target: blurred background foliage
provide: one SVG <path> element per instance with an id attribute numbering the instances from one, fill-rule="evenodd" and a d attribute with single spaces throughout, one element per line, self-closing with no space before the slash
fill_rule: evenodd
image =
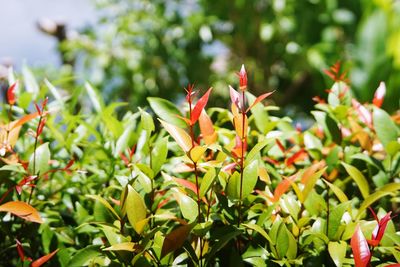
<path id="1" fill-rule="evenodd" d="M 362 101 L 370 100 L 380 81 L 386 81 L 388 90 L 384 106 L 389 112 L 398 109 L 400 94 L 400 1 L 384 0 L 358 0 L 350 1 L 328 0 L 255 0 L 251 1 L 179 0 L 164 1 L 158 0 L 97 0 L 96 4 L 99 11 L 98 22 L 61 42 L 60 49 L 64 62 L 73 64 L 72 73 L 79 80 L 88 80 L 103 92 L 107 101 L 121 100 L 129 102 L 129 109 L 147 105 L 146 96 L 159 96 L 178 103 L 183 95 L 183 88 L 190 82 L 203 90 L 214 87 L 212 104 L 225 106 L 228 95 L 227 83 L 235 83 L 236 78 L 232 71 L 237 71 L 242 63 L 246 65 L 249 75 L 250 90 L 257 95 L 266 91 L 277 90 L 272 99 L 277 105 L 285 107 L 284 111 L 290 115 L 312 108 L 311 96 L 327 94 L 320 88 L 328 88 L 328 78 L 322 72 L 338 60 L 343 62 L 355 95 Z"/>

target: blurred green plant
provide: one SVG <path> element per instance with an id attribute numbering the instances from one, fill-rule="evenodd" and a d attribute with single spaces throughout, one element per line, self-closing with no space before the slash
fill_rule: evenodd
<path id="1" fill-rule="evenodd" d="M 329 83 L 321 72 L 339 59 L 348 63 L 345 67 L 349 72 L 350 81 L 357 96 L 364 102 L 371 98 L 381 79 L 387 81 L 388 97 L 383 105 L 390 111 L 398 109 L 400 96 L 399 90 L 400 80 L 398 73 L 400 68 L 399 35 L 398 31 L 400 7 L 399 1 L 382 0 L 370 1 L 307 0 L 299 1 L 292 0 L 220 1 L 201 0 L 197 1 L 102 0 L 96 1 L 100 16 L 98 23 L 83 30 L 77 35 L 63 42 L 61 49 L 67 61 L 76 61 L 75 75 L 90 80 L 99 89 L 109 102 L 116 100 L 128 101 L 131 107 L 144 105 L 146 96 L 158 96 L 178 103 L 184 97 L 179 89 L 193 80 L 201 89 L 211 85 L 215 88 L 212 103 L 222 107 L 229 96 L 221 80 L 233 82 L 236 76 L 231 73 L 244 61 L 252 73 L 249 82 L 255 94 L 260 94 L 266 90 L 277 90 L 273 97 L 276 104 L 287 108 L 285 113 L 296 114 L 296 110 L 308 110 L 312 108 L 311 97 L 322 94 Z"/>

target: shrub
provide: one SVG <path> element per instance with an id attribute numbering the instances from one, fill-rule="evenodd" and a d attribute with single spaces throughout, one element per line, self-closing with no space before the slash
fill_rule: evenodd
<path id="1" fill-rule="evenodd" d="M 162 98 L 148 98 L 151 109 L 139 109 L 137 113 L 128 112 L 120 119 L 115 111 L 126 103 L 113 103 L 107 106 L 90 84 L 84 85 L 88 99 L 81 99 L 82 87 L 69 96 L 46 80 L 41 89 L 30 74 L 23 77 L 25 87 L 11 75 L 7 98 L 2 110 L 0 207 L 1 217 L 0 265 L 38 266 L 50 260 L 54 265 L 67 266 L 166 266 L 170 265 L 209 266 L 281 266 L 302 265 L 309 266 L 384 265 L 400 261 L 400 239 L 393 219 L 398 210 L 400 185 L 398 181 L 400 171 L 399 114 L 391 116 L 380 108 L 385 92 L 384 82 L 378 89 L 372 104 L 360 104 L 353 96 L 344 76 L 337 65 L 327 72 L 335 81 L 326 99 L 316 98 L 315 122 L 309 129 L 302 129 L 302 125 L 294 125 L 290 118 L 273 116 L 278 107 L 265 104 L 272 91 L 255 97 L 247 89 L 247 75 L 243 66 L 239 73 L 239 91 L 230 86 L 231 109 L 205 108 L 213 92 L 211 88 L 202 94 L 191 85 L 186 88 L 186 103 L 180 107 Z"/>

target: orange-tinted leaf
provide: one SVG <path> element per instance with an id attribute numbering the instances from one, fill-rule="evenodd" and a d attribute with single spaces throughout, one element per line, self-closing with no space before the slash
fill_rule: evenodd
<path id="1" fill-rule="evenodd" d="M 17 81 L 14 83 L 8 88 L 7 93 L 7 100 L 10 105 L 14 105 L 16 101 L 15 94 L 15 90 L 18 84 L 18 81 Z"/>
<path id="2" fill-rule="evenodd" d="M 255 101 L 253 103 L 246 111 L 247 112 L 250 110 L 257 104 L 272 94 L 274 91 L 273 92 L 269 92 L 261 95 L 257 97 Z"/>
<path id="3" fill-rule="evenodd" d="M 191 227 L 190 225 L 184 225 L 178 227 L 168 234 L 166 236 L 163 243 L 161 254 L 161 258 L 162 258 L 171 252 L 172 252 L 182 247 L 183 244 L 186 239 L 190 233 Z"/>
<path id="4" fill-rule="evenodd" d="M 30 114 L 24 116 L 18 120 L 13 122 L 12 124 L 11 122 L 11 125 L 12 129 L 17 128 L 15 127 L 21 126 L 31 120 L 39 116 L 39 113 L 37 112 Z"/>
<path id="5" fill-rule="evenodd" d="M 206 105 L 208 101 L 212 88 L 209 88 L 207 92 L 199 99 L 192 111 L 190 121 L 191 119 L 191 125 L 194 125 L 197 121 L 202 111 Z"/>
<path id="6" fill-rule="evenodd" d="M 308 155 L 306 151 L 304 149 L 300 149 L 300 150 L 287 159 L 285 163 L 286 163 L 286 166 L 290 166 L 298 160 L 303 159 Z"/>
<path id="7" fill-rule="evenodd" d="M 176 126 L 159 119 L 159 120 L 163 126 L 167 131 L 174 139 L 177 143 L 183 150 L 185 152 L 189 152 L 192 147 L 192 142 L 190 136 L 182 129 Z"/>
<path id="8" fill-rule="evenodd" d="M 324 161 L 320 161 L 320 162 L 314 164 L 307 168 L 303 173 L 301 178 L 301 182 L 302 184 L 306 184 L 311 177 L 317 172 L 317 170 L 325 166 L 325 162 Z"/>
<path id="9" fill-rule="evenodd" d="M 351 240 L 351 246 L 355 262 L 355 267 L 367 267 L 370 261 L 371 255 L 367 241 L 364 236 L 358 224 L 352 237 Z"/>
<path id="10" fill-rule="evenodd" d="M 39 267 L 41 266 L 48 261 L 57 253 L 59 249 L 56 249 L 56 250 L 36 260 L 31 263 L 31 267 Z"/>
<path id="11" fill-rule="evenodd" d="M 210 118 L 204 110 L 200 113 L 199 120 L 200 131 L 202 135 L 204 142 L 208 145 L 210 145 L 216 142 L 217 138 L 217 133 L 215 132 L 213 124 Z"/>
<path id="12" fill-rule="evenodd" d="M 284 177 L 284 180 L 281 181 L 275 189 L 274 194 L 274 198 L 273 196 L 272 202 L 277 202 L 284 193 L 288 190 L 291 185 L 295 180 L 297 177 L 297 173 L 289 177 Z"/>
<path id="13" fill-rule="evenodd" d="M 174 181 L 186 188 L 189 189 L 195 193 L 197 193 L 197 188 L 195 184 L 194 183 L 184 179 L 178 178 L 173 178 Z"/>
<path id="14" fill-rule="evenodd" d="M 373 104 L 379 108 L 382 106 L 383 100 L 386 93 L 386 86 L 384 82 L 380 82 L 380 84 L 376 91 L 374 95 L 373 102 Z"/>
<path id="15" fill-rule="evenodd" d="M 43 221 L 40 216 L 37 210 L 27 203 L 20 201 L 11 201 L 1 205 L 0 206 L 0 212 L 9 212 L 24 219 L 28 221 L 39 223 L 42 223 Z"/>

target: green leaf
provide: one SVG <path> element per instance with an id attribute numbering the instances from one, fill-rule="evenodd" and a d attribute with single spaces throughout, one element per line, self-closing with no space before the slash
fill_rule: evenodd
<path id="1" fill-rule="evenodd" d="M 151 152 L 152 154 L 152 161 L 151 163 L 154 174 L 155 175 L 160 171 L 167 158 L 168 150 L 168 137 L 164 137 L 157 142 Z"/>
<path id="2" fill-rule="evenodd" d="M 110 204 L 105 199 L 98 195 L 86 195 L 87 198 L 93 199 L 98 201 L 110 211 L 111 211 L 114 216 L 119 220 L 120 220 L 120 218 L 119 216 Z"/>
<path id="3" fill-rule="evenodd" d="M 254 224 L 241 224 L 245 227 L 255 231 L 262 235 L 266 240 L 272 244 L 274 243 L 267 233 L 263 228 L 258 225 Z"/>
<path id="4" fill-rule="evenodd" d="M 114 157 L 117 157 L 127 148 L 130 136 L 133 130 L 133 125 L 129 125 L 118 139 L 116 143 L 116 149 L 115 147 Z"/>
<path id="5" fill-rule="evenodd" d="M 356 219 L 360 219 L 361 215 L 363 214 L 364 210 L 374 203 L 376 201 L 385 196 L 392 194 L 393 192 L 400 191 L 400 183 L 391 183 L 384 186 L 377 191 L 367 197 L 361 204 L 357 214 Z"/>
<path id="6" fill-rule="evenodd" d="M 244 168 L 243 173 L 243 181 L 242 188 L 243 186 L 242 198 L 246 198 L 247 196 L 251 194 L 257 182 L 258 176 L 258 162 L 256 159 Z"/>
<path id="7" fill-rule="evenodd" d="M 329 139 L 338 144 L 342 143 L 341 142 L 341 132 L 337 124 L 327 113 L 320 111 L 313 111 L 311 112 L 317 121 L 323 128 Z"/>
<path id="8" fill-rule="evenodd" d="M 141 121 L 143 129 L 144 129 L 149 132 L 153 132 L 155 129 L 155 127 L 153 119 L 151 115 L 145 111 L 139 108 L 141 116 Z"/>
<path id="9" fill-rule="evenodd" d="M 268 114 L 264 109 L 264 105 L 261 103 L 259 103 L 252 107 L 251 112 L 253 114 L 256 127 L 264 134 L 265 134 L 270 130 L 268 126 L 270 120 Z M 249 102 L 249 103 L 253 103 L 255 101 L 256 97 L 251 94 L 247 92 L 246 93 L 246 97 L 248 98 Z"/>
<path id="10" fill-rule="evenodd" d="M 152 182 L 150 178 L 144 173 L 135 165 L 135 170 L 138 176 L 138 180 L 144 191 L 144 192 L 149 193 L 152 191 Z"/>
<path id="11" fill-rule="evenodd" d="M 279 259 L 283 259 L 288 251 L 289 247 L 289 240 L 288 231 L 284 223 L 281 223 L 277 234 L 276 243 L 276 248 L 278 253 Z"/>
<path id="12" fill-rule="evenodd" d="M 163 120 L 176 126 L 183 128 L 187 127 L 186 122 L 179 118 L 178 116 L 182 116 L 181 112 L 178 109 L 174 104 L 164 99 L 160 98 L 152 97 L 148 97 L 147 99 L 150 105 L 153 110 L 157 115 L 159 117 Z"/>
<path id="13" fill-rule="evenodd" d="M 141 195 L 137 193 L 131 185 L 128 185 L 128 192 L 127 194 L 125 203 L 127 216 L 130 223 L 134 229 L 138 234 L 141 234 L 147 221 L 146 220 L 147 209 L 144 200 Z"/>
<path id="14" fill-rule="evenodd" d="M 87 82 L 85 82 L 85 87 L 87 91 L 89 98 L 91 101 L 94 109 L 97 113 L 101 113 L 103 106 L 101 99 L 96 90 Z"/>
<path id="15" fill-rule="evenodd" d="M 337 267 L 341 267 L 345 258 L 346 254 L 347 245 L 346 242 L 342 241 L 338 241 L 340 242 L 329 242 L 328 245 L 328 250 L 331 257 Z"/>
<path id="16" fill-rule="evenodd" d="M 325 180 L 323 180 L 329 187 L 339 200 L 342 203 L 347 202 L 348 200 L 347 196 L 345 194 L 340 188 L 333 184 Z"/>
<path id="17" fill-rule="evenodd" d="M 264 140 L 264 141 L 257 143 L 250 151 L 247 155 L 246 158 L 246 165 L 252 162 L 254 158 L 255 157 L 256 157 L 261 150 L 271 142 L 270 140 Z"/>
<path id="18" fill-rule="evenodd" d="M 90 245 L 80 250 L 75 254 L 72 257 L 68 264 L 69 267 L 78 267 L 87 266 L 97 257 L 103 256 L 102 255 L 99 245 Z"/>
<path id="19" fill-rule="evenodd" d="M 28 66 L 24 63 L 22 67 L 22 72 L 24 80 L 25 88 L 28 93 L 32 94 L 34 99 L 38 96 L 40 89 L 38 84 L 34 76 Z"/>
<path id="20" fill-rule="evenodd" d="M 369 187 L 368 182 L 364 176 L 358 169 L 351 165 L 342 162 L 342 164 L 345 168 L 347 172 L 350 176 L 356 183 L 364 199 L 369 196 Z"/>
<path id="21" fill-rule="evenodd" d="M 180 192 L 177 192 L 176 195 L 178 199 L 179 206 L 182 213 L 182 216 L 190 222 L 192 222 L 196 220 L 198 215 L 198 209 L 197 202 L 188 196 Z"/>
<path id="22" fill-rule="evenodd" d="M 137 250 L 137 248 L 135 248 L 136 244 L 132 242 L 124 242 L 122 243 L 118 243 L 111 246 L 103 249 L 105 251 L 126 251 L 133 252 Z"/>
<path id="23" fill-rule="evenodd" d="M 242 234 L 242 232 L 233 228 L 229 231 L 227 231 L 227 233 L 223 235 L 215 242 L 211 248 L 210 252 L 207 255 L 206 262 L 204 266 L 208 266 L 208 262 L 212 259 L 213 259 L 214 255 L 220 250 L 225 247 L 228 242 L 233 239 Z"/>
<path id="24" fill-rule="evenodd" d="M 235 171 L 229 178 L 228 183 L 226 188 L 227 194 L 230 198 L 235 199 L 239 199 L 240 195 L 240 175 L 239 173 Z"/>
<path id="25" fill-rule="evenodd" d="M 214 167 L 213 169 L 212 166 L 206 173 L 203 178 L 201 182 L 200 188 L 199 192 L 200 198 L 204 197 L 206 193 L 207 193 L 213 182 L 216 176 L 216 172 Z"/>
<path id="26" fill-rule="evenodd" d="M 392 141 L 396 141 L 399 136 L 398 129 L 393 121 L 389 115 L 383 110 L 378 108 L 374 108 L 373 115 L 373 125 L 378 137 L 378 138 L 382 143 L 385 148 Z"/>
<path id="27" fill-rule="evenodd" d="M 334 240 L 337 238 L 339 226 L 341 225 L 341 221 L 342 217 L 345 212 L 350 206 L 351 202 L 346 202 L 338 205 L 332 208 L 329 215 L 329 221 L 328 236 L 330 240 Z"/>
<path id="28" fill-rule="evenodd" d="M 303 198 L 302 202 L 304 202 L 307 198 L 309 194 L 314 187 L 319 178 L 323 175 L 322 174 L 326 171 L 327 167 L 325 167 L 317 172 L 312 174 L 310 178 L 307 179 L 307 182 L 304 187 L 302 191 Z"/>
<path id="29" fill-rule="evenodd" d="M 34 174 L 43 174 L 50 169 L 49 160 L 50 162 L 50 154 L 49 143 L 45 143 L 36 148 L 36 152 L 32 154 L 30 159 L 29 166 L 29 171 Z"/>

